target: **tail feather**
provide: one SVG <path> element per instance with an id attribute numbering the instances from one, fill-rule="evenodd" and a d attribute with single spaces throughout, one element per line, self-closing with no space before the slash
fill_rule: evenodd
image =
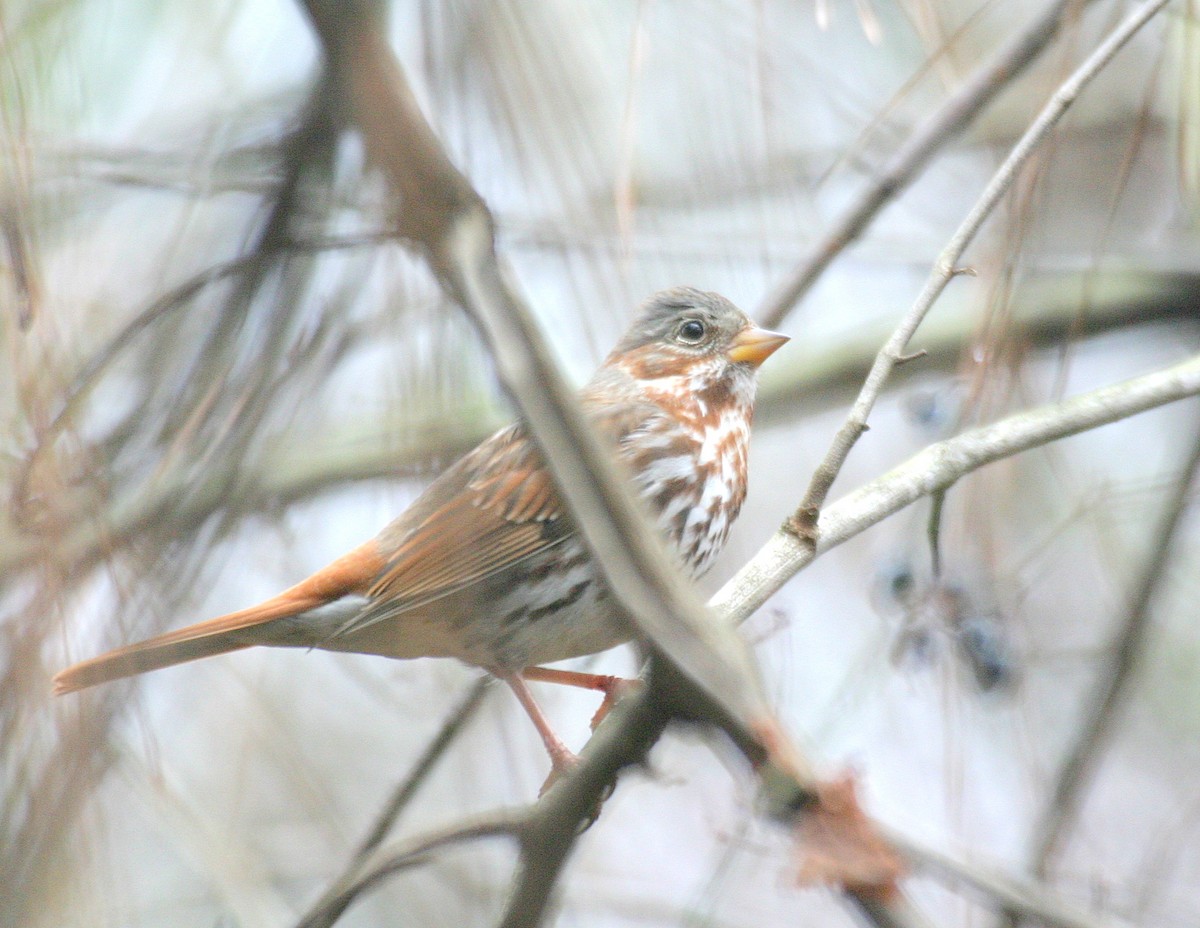
<path id="1" fill-rule="evenodd" d="M 65 694 L 110 681 L 173 665 L 244 648 L 261 642 L 247 629 L 314 609 L 348 594 L 356 593 L 369 584 L 378 571 L 381 560 L 371 542 L 344 556 L 306 580 L 263 603 L 114 650 L 60 671 L 53 680 L 55 694 Z"/>
<path id="2" fill-rule="evenodd" d="M 255 643 L 245 633 L 245 629 L 264 622 L 293 615 L 313 606 L 311 602 L 282 601 L 282 596 L 257 606 L 199 623 L 115 650 L 72 666 L 58 673 L 53 680 L 55 694 L 64 694 L 106 682 L 247 647 Z"/>
<path id="3" fill-rule="evenodd" d="M 227 634 L 165 644 L 157 644 L 155 639 L 112 651 L 100 656 L 68 667 L 54 676 L 53 687 L 55 695 L 62 695 L 104 683 L 173 665 L 248 647 L 249 643 L 244 640 L 233 640 L 233 634 Z"/>

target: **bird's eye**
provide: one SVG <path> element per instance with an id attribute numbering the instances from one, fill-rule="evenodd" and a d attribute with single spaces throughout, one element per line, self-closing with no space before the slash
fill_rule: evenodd
<path id="1" fill-rule="evenodd" d="M 687 344 L 698 344 L 704 337 L 706 333 L 706 328 L 704 324 L 698 320 L 692 319 L 684 322 L 680 327 L 678 334 L 679 340 Z"/>

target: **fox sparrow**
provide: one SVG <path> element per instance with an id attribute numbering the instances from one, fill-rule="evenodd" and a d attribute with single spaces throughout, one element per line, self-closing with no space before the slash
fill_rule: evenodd
<path id="1" fill-rule="evenodd" d="M 511 686 L 537 727 L 558 770 L 573 757 L 549 727 L 524 683 L 528 678 L 602 689 L 610 699 L 613 679 L 536 666 L 604 650 L 633 637 L 558 499 L 538 449 L 520 424 L 498 431 L 437 478 L 403 514 L 375 537 L 294 586 L 261 604 L 118 649 L 68 668 L 55 677 L 56 692 L 65 693 L 126 676 L 254 645 L 293 646 L 384 655 L 392 658 L 451 657 L 485 668 Z M 699 576 L 719 553 L 746 494 L 748 436 L 753 410 L 757 367 L 788 338 L 757 327 L 725 297 L 688 287 L 657 293 L 581 393 L 582 408 L 598 432 L 607 437 L 685 569 Z"/>

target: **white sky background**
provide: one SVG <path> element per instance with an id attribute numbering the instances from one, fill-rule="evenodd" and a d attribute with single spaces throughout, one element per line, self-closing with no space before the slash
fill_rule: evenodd
<path id="1" fill-rule="evenodd" d="M 877 0 L 878 44 L 853 4 L 833 2 L 829 28 L 818 29 L 811 3 L 459 2 L 396 3 L 390 29 L 397 52 L 451 154 L 499 214 L 502 249 L 572 376 L 583 381 L 649 292 L 681 282 L 722 291 L 750 312 L 917 121 L 1038 5 L 992 2 L 949 52 L 897 98 L 939 41 L 976 12 L 975 3 Z M 816 563 L 748 624 L 781 714 L 827 771 L 858 770 L 868 808 L 886 822 L 959 853 L 1022 868 L 1029 834 L 1102 648 L 1115 627 L 1166 486 L 1193 436 L 1195 407 L 1181 405 L 989 468 L 951 491 L 943 530 L 946 564 L 997 622 L 1020 671 L 1016 690 L 981 694 L 943 631 L 928 662 L 892 659 L 901 622 L 877 591 L 901 562 L 926 572 L 925 506 L 915 507 Z M 456 664 L 257 649 L 143 678 L 111 734 L 116 760 L 59 865 L 70 878 L 35 925 L 148 926 L 289 925 L 343 864 L 386 796 L 477 674 Z M 91 2 L 46 15 L 16 12 L 23 107 L 8 106 L 7 134 L 35 205 L 44 308 L 30 339 L 70 370 L 169 286 L 246 248 L 271 166 L 253 151 L 289 125 L 313 75 L 315 47 L 304 19 L 288 2 L 128 5 Z M 967 331 L 1006 298 L 1006 271 L 1019 283 L 1103 267 L 1194 272 L 1200 253 L 1176 163 L 1174 24 L 1153 24 L 1079 103 L 1022 214 L 1009 205 L 967 256 L 980 275 L 957 281 L 934 313 L 959 314 Z M 654 753 L 654 777 L 627 776 L 566 871 L 561 926 L 849 924 L 850 916 L 827 892 L 793 888 L 787 843 L 753 820 L 753 783 L 729 751 L 689 735 L 669 737 Z M 1060 886 L 1072 899 L 1145 925 L 1182 925 L 1200 918 L 1200 696 L 1190 527 L 1158 609 L 1150 658 L 1062 862 Z M 500 416 L 484 353 L 414 262 L 395 245 L 325 258 L 305 298 L 312 325 L 332 306 L 371 334 L 291 408 L 273 410 L 256 455 L 360 437 L 402 445 L 431 423 Z M 962 141 L 952 146 L 831 270 L 785 325 L 795 341 L 771 360 L 765 380 L 908 308 L 935 255 L 1047 93 L 1117 14 L 1103 1 Z M 190 592 L 119 561 L 101 569 L 61 604 L 65 631 L 48 663 L 88 656 L 141 588 L 170 628 L 243 606 L 276 592 L 376 532 L 420 489 L 420 481 L 352 484 L 270 516 L 252 516 L 206 554 Z M 958 382 L 932 372 L 923 388 L 978 420 L 1068 394 L 1164 366 L 1194 350 L 1193 331 L 1144 328 L 1052 352 L 982 371 L 964 359 Z M 399 824 L 401 836 L 534 798 L 547 766 L 535 733 L 510 695 L 497 689 Z M 491 843 L 394 878 L 348 911 L 343 926 L 490 924 L 500 913 L 512 855 Z M 756 431 L 749 500 L 710 590 L 748 558 L 793 507 L 851 398 Z M 832 496 L 875 476 L 943 433 L 913 420 L 912 387 L 885 398 Z M 347 140 L 338 167 L 338 231 L 378 227 L 378 190 L 357 182 L 357 147 Z M 81 433 L 99 436 L 132 398 L 137 365 L 116 370 L 92 401 Z M 583 744 L 594 698 L 542 686 L 537 692 L 570 744 Z M 929 882 L 915 881 L 915 896 L 939 925 L 986 924 L 986 914 Z M 587 665 L 628 674 L 633 658 L 622 649 Z M 1137 131 L 1142 140 L 1118 203 L 1122 165 Z M 214 295 L 187 311 L 211 311 Z"/>

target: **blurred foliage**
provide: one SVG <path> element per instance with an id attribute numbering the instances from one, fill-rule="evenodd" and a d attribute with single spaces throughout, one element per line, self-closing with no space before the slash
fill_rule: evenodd
<path id="1" fill-rule="evenodd" d="M 287 925 L 319 894 L 472 674 L 455 666 L 298 654 L 239 655 L 52 703 L 48 677 L 70 659 L 272 593 L 376 531 L 435 472 L 509 415 L 474 332 L 392 234 L 380 186 L 342 125 L 304 17 L 289 3 L 13 2 L 0 6 L 0 484 L 0 920 L 2 925 Z M 415 0 L 391 5 L 391 38 L 446 146 L 499 214 L 503 251 L 572 374 L 582 380 L 650 290 L 680 282 L 721 290 L 751 310 L 918 122 L 1040 7 L 1034 2 L 713 3 Z M 782 710 L 832 767 L 853 761 L 865 774 L 869 805 L 884 819 L 1022 868 L 1060 759 L 1153 539 L 1147 537 L 1195 427 L 1195 406 L 1157 412 L 985 470 L 949 492 L 940 521 L 940 577 L 928 551 L 929 508 L 917 507 L 818 563 L 750 624 Z M 834 494 L 966 424 L 1165 364 L 1197 346 L 1198 3 L 1180 0 L 1088 92 L 969 256 L 978 277 L 958 280 L 913 344 L 928 356 L 905 366 Z M 1121 4 L 1100 0 L 1079 10 L 1066 34 L 846 252 L 787 323 L 795 338 L 765 379 L 749 502 L 719 576 L 727 576 L 790 511 L 873 354 L 1002 154 L 1055 86 L 1119 14 Z M 748 823 L 749 802 L 697 745 L 676 738 L 655 753 L 661 777 L 624 783 L 577 853 L 563 897 L 563 923 L 741 925 L 840 919 L 827 900 L 785 886 L 778 840 Z M 1078 824 L 1052 870 L 1062 891 L 1140 924 L 1181 924 L 1200 916 L 1200 846 L 1194 829 L 1200 736 L 1195 705 L 1194 575 L 1178 568 L 1155 603 L 1155 640 Z M 544 771 L 525 724 L 491 699 L 400 823 L 411 831 L 532 797 Z M 398 879 L 348 912 L 342 923 L 486 924 L 503 898 L 511 859 L 492 850 L 454 855 Z M 961 609 L 881 606 L 875 581 L 900 563 L 922 591 L 960 589 L 986 623 L 986 646 Z M 940 925 L 979 920 L 974 909 L 934 886 L 915 888 Z M 580 696 L 546 694 L 582 740 L 591 708 Z M 980 669 L 1000 653 L 1016 685 L 981 687 Z M 916 617 L 931 648 L 923 662 L 902 659 Z M 626 655 L 604 655 L 598 665 L 628 671 Z M 1179 551 L 1192 551 L 1196 528 L 1186 521 Z"/>

